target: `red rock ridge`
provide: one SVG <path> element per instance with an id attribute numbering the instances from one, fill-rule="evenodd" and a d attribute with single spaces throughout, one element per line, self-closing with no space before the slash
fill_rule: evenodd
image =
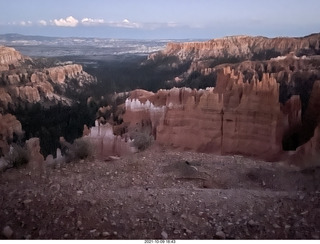
<path id="1" fill-rule="evenodd" d="M 13 48 L 2 46 L 0 46 L 0 72 L 3 71 L 9 70 L 9 66 L 11 65 L 15 65 L 19 66 L 21 62 L 25 61 L 27 59 L 31 60 L 31 59 L 22 55 L 17 51 Z"/>
<path id="2" fill-rule="evenodd" d="M 261 81 L 254 79 L 249 83 L 243 81 L 242 73 L 236 73 L 229 66 L 218 72 L 218 82 L 216 88 L 209 88 L 205 90 L 192 90 L 188 88 L 174 88 L 170 90 L 161 90 L 154 94 L 147 93 L 148 100 L 143 96 L 135 96 L 136 92 L 132 92 L 130 97 L 126 102 L 126 112 L 124 116 L 124 122 L 133 125 L 147 121 L 151 122 L 156 140 L 160 144 L 188 150 L 192 150 L 204 152 L 217 152 L 223 154 L 240 154 L 260 157 L 269 160 L 276 160 L 282 152 L 282 139 L 285 132 L 295 125 L 300 123 L 301 105 L 294 97 L 288 103 L 286 111 L 282 111 L 279 101 L 279 85 L 271 74 L 264 74 Z"/>
<path id="3" fill-rule="evenodd" d="M 51 105 L 61 102 L 69 106 L 73 102 L 65 96 L 56 93 L 53 85 L 58 85 L 62 91 L 68 88 L 70 80 L 76 80 L 78 84 L 73 83 L 69 86 L 77 86 L 79 89 L 85 85 L 96 81 L 95 78 L 83 71 L 82 65 L 72 64 L 41 69 L 37 68 L 30 58 L 22 56 L 19 52 L 12 48 L 0 46 L 0 70 L 2 74 L 0 79 L 3 85 L 0 91 L 0 105 L 2 110 L 6 110 L 10 103 L 14 108 L 17 102 L 34 104 L 38 102 Z M 25 59 L 30 61 L 30 65 L 26 66 L 24 63 Z M 13 66 L 9 68 L 10 65 L 14 65 Z"/>
<path id="4" fill-rule="evenodd" d="M 319 51 L 320 34 L 316 34 L 300 38 L 296 38 L 282 37 L 274 38 L 243 36 L 233 36 L 222 38 L 213 39 L 209 41 L 201 42 L 173 43 L 168 43 L 166 49 L 157 53 L 152 54 L 148 57 L 153 60 L 157 55 L 172 56 L 178 56 L 181 60 L 188 59 L 196 60 L 209 58 L 236 57 L 240 57 L 248 59 L 252 58 L 255 53 L 267 50 L 272 50 L 278 52 L 282 55 L 285 55 L 291 52 L 297 52 L 303 49 L 313 49 Z"/>

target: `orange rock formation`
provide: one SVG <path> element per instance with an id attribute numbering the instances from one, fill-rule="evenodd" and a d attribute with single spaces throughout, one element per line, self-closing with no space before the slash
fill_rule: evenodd
<path id="1" fill-rule="evenodd" d="M 12 140 L 15 133 L 17 135 L 22 135 L 23 132 L 22 129 L 21 123 L 17 120 L 15 116 L 8 114 L 2 115 L 0 112 L 0 155 L 8 153 L 9 149 L 8 141 Z"/>
<path id="2" fill-rule="evenodd" d="M 216 88 L 208 88 L 204 90 L 192 90 L 188 88 L 174 88 L 170 90 L 161 90 L 154 94 L 134 91 L 126 102 L 126 112 L 124 116 L 124 122 L 133 126 L 150 121 L 157 143 L 183 149 L 207 152 L 216 152 L 224 154 L 240 154 L 254 156 L 270 160 L 277 159 L 282 152 L 282 139 L 285 132 L 292 126 L 300 123 L 301 106 L 297 99 L 292 97 L 291 105 L 287 105 L 288 109 L 284 112 L 279 101 L 279 85 L 271 74 L 264 74 L 261 81 L 254 78 L 250 83 L 244 81 L 241 73 L 237 73 L 228 66 L 218 73 L 218 82 Z"/>
<path id="3" fill-rule="evenodd" d="M 255 37 L 247 36 L 233 36 L 222 38 L 213 39 L 209 41 L 203 42 L 172 43 L 168 43 L 166 49 L 157 53 L 152 54 L 148 57 L 153 60 L 157 55 L 173 56 L 178 56 L 181 60 L 188 59 L 196 60 L 209 58 L 238 57 L 249 59 L 253 57 L 253 55 L 267 50 L 271 50 L 278 52 L 282 55 L 285 55 L 291 52 L 297 52 L 304 49 L 315 50 L 319 51 L 320 33 L 300 38 L 288 38 L 284 37 L 272 38 L 268 38 L 259 36 Z"/>

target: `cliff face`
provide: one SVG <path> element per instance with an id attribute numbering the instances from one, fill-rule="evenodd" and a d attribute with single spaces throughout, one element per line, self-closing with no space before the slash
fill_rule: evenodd
<path id="1" fill-rule="evenodd" d="M 137 92 L 131 94 L 130 98 L 126 102 L 126 112 L 123 118 L 125 123 L 130 123 L 134 126 L 139 123 L 151 124 L 157 143 L 183 149 L 207 152 L 216 152 L 224 154 L 241 154 L 255 156 L 270 160 L 277 159 L 282 152 L 282 139 L 286 131 L 300 123 L 301 107 L 294 97 L 289 101 L 284 111 L 279 101 L 279 85 L 271 74 L 263 74 L 261 81 L 254 79 L 249 83 L 245 82 L 241 73 L 237 73 L 228 66 L 218 72 L 218 82 L 215 88 L 209 88 L 205 90 L 192 90 L 188 88 L 174 88 L 170 90 L 162 90 L 153 95 L 149 94 L 139 96 Z"/>
<path id="2" fill-rule="evenodd" d="M 306 110 L 313 85 L 315 81 L 320 79 L 320 64 L 319 51 L 320 34 L 315 34 L 301 38 L 274 38 L 239 36 L 222 38 L 204 42 L 182 43 L 169 43 L 165 50 L 150 55 L 149 62 L 154 62 L 153 65 L 158 63 L 162 65 L 163 60 L 171 60 L 170 67 L 178 66 L 177 71 L 181 71 L 180 75 L 171 78 L 169 83 L 176 86 L 188 86 L 196 88 L 204 88 L 208 86 L 216 86 L 217 78 L 217 73 L 224 67 L 229 66 L 236 71 L 242 73 L 245 82 L 249 82 L 253 79 L 261 80 L 263 73 L 272 73 L 274 77 L 280 85 L 280 102 L 284 104 L 292 95 L 300 95 L 303 115 Z"/>
<path id="3" fill-rule="evenodd" d="M 211 40 L 204 42 L 174 43 L 168 43 L 166 49 L 157 53 L 150 55 L 149 59 L 155 59 L 158 55 L 163 56 L 176 56 L 183 60 L 188 59 L 197 60 L 201 60 L 216 58 L 236 57 L 243 59 L 251 59 L 267 53 L 276 53 L 277 56 L 289 54 L 291 51 L 298 55 L 306 53 L 311 54 L 317 54 L 320 52 L 319 48 L 320 34 L 315 34 L 301 38 L 287 38 L 283 37 L 275 38 L 240 36 L 234 36 Z"/>
<path id="4" fill-rule="evenodd" d="M 0 46 L 0 157 L 8 152 L 9 144 L 16 141 L 17 135 L 22 133 L 22 126 L 26 130 L 25 137 L 31 137 L 36 134 L 41 138 L 42 146 L 46 146 L 45 150 L 48 150 L 50 143 L 59 136 L 64 135 L 64 130 L 61 124 L 67 128 L 68 122 L 64 121 L 59 124 L 47 122 L 51 119 L 60 122 L 59 116 L 63 117 L 63 114 L 55 114 L 50 117 L 47 121 L 37 121 L 37 118 L 43 118 L 42 112 L 55 111 L 57 107 L 67 114 L 68 107 L 78 103 L 77 98 L 82 96 L 90 84 L 97 82 L 95 78 L 83 71 L 82 66 L 77 64 L 59 65 L 53 66 L 47 59 L 34 60 L 21 54 L 12 48 L 4 47 Z M 68 132 L 73 135 L 69 127 Z M 52 129 L 55 125 L 58 129 Z M 75 105 L 76 109 L 81 109 Z M 12 115 L 16 115 L 18 119 Z"/>
<path id="5" fill-rule="evenodd" d="M 1 96 L 0 101 L 1 109 L 6 110 L 9 105 L 13 108 L 19 105 L 33 104 L 39 102 L 44 106 L 50 106 L 62 101 L 62 104 L 70 105 L 73 101 L 64 94 L 68 89 L 78 93 L 87 85 L 96 81 L 94 77 L 84 72 L 81 65 L 75 64 L 44 68 L 38 68 L 36 64 L 34 64 L 30 58 L 23 56 L 12 48 L 4 47 L 0 47 L 0 64 L 2 68 L 1 72 L 0 83 L 2 88 L 0 90 Z M 28 64 L 24 63 L 28 59 Z"/>
<path id="6" fill-rule="evenodd" d="M 31 58 L 25 57 L 13 48 L 6 47 L 4 46 L 0 46 L 0 72 L 3 71 L 9 70 L 10 68 L 10 66 L 20 66 L 21 63 L 27 60 L 31 60 L 29 59 Z"/>

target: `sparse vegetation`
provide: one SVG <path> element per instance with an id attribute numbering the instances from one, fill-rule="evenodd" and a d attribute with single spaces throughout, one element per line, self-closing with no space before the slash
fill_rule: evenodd
<path id="1" fill-rule="evenodd" d="M 133 140 L 133 144 L 138 150 L 142 151 L 146 149 L 151 145 L 154 140 L 153 136 L 152 136 L 148 130 L 144 129 L 140 130 L 137 130 L 131 133 L 131 137 Z"/>
<path id="2" fill-rule="evenodd" d="M 68 156 L 70 157 L 69 160 L 72 161 L 79 159 L 84 159 L 89 157 L 93 155 L 93 148 L 91 144 L 87 138 L 77 138 L 72 145 L 72 149 L 71 147 Z"/>
<path id="3" fill-rule="evenodd" d="M 9 165 L 7 166 L 12 167 L 19 167 L 19 166 L 27 164 L 29 160 L 29 155 L 27 149 L 17 144 L 12 144 L 11 147 L 9 154 L 6 156 L 6 160 L 7 158 Z"/>

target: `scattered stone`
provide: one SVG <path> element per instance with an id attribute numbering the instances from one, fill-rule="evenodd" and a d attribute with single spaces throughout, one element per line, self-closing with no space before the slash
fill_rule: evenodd
<path id="1" fill-rule="evenodd" d="M 291 228 L 291 226 L 287 224 L 285 225 L 285 229 L 287 229 Z"/>
<path id="2" fill-rule="evenodd" d="M 114 230 L 113 235 L 117 236 L 119 234 L 115 231 Z"/>
<path id="3" fill-rule="evenodd" d="M 61 191 L 60 190 L 61 187 L 60 184 L 55 184 L 50 186 L 50 190 L 53 190 L 55 192 Z"/>
<path id="4" fill-rule="evenodd" d="M 181 217 L 183 219 L 187 219 L 187 216 L 184 214 L 182 214 Z"/>
<path id="5" fill-rule="evenodd" d="M 23 202 L 24 204 L 28 204 L 32 202 L 32 200 L 30 199 L 25 200 Z"/>
<path id="6" fill-rule="evenodd" d="M 39 232 L 39 236 L 44 236 L 46 233 L 46 231 L 44 230 L 40 230 Z"/>
<path id="7" fill-rule="evenodd" d="M 96 229 L 92 229 L 91 231 L 90 229 L 90 233 L 95 233 L 96 231 Z"/>
<path id="8" fill-rule="evenodd" d="M 78 195 L 82 195 L 83 193 L 83 191 L 82 190 L 78 190 L 77 193 Z"/>
<path id="9" fill-rule="evenodd" d="M 216 235 L 217 238 L 221 239 L 225 239 L 226 237 L 225 233 L 222 231 L 217 231 L 215 235 Z"/>
<path id="10" fill-rule="evenodd" d="M 173 234 L 174 233 L 175 234 L 179 234 L 181 232 L 178 230 L 174 230 Z"/>
<path id="11" fill-rule="evenodd" d="M 110 234 L 109 232 L 103 232 L 102 235 L 103 237 L 107 237 L 111 235 Z"/>
<path id="12" fill-rule="evenodd" d="M 111 161 L 118 160 L 121 158 L 117 156 L 110 156 L 106 158 L 105 161 Z"/>
<path id="13" fill-rule="evenodd" d="M 66 233 L 65 235 L 64 233 L 64 238 L 68 238 L 69 236 L 70 235 Z"/>
<path id="14" fill-rule="evenodd" d="M 71 207 L 69 209 L 68 207 L 67 214 L 68 215 L 69 215 L 76 210 L 74 209 L 76 208 Z"/>
<path id="15" fill-rule="evenodd" d="M 256 225 L 255 221 L 251 220 L 247 223 L 251 226 L 255 226 Z"/>
<path id="16" fill-rule="evenodd" d="M 2 156 L 0 159 L 0 172 L 6 169 L 8 165 L 8 163 Z"/>
<path id="17" fill-rule="evenodd" d="M 96 204 L 98 202 L 95 200 L 90 200 L 90 203 L 92 206 Z"/>
<path id="18" fill-rule="evenodd" d="M 5 226 L 3 229 L 2 234 L 8 239 L 10 239 L 12 237 L 13 233 L 13 231 L 10 226 Z"/>
<path id="19" fill-rule="evenodd" d="M 273 227 L 277 229 L 281 228 L 276 222 L 275 224 L 274 222 Z"/>
<path id="20" fill-rule="evenodd" d="M 186 229 L 186 233 L 190 235 L 191 233 L 192 235 L 192 231 L 188 229 Z"/>
<path id="21" fill-rule="evenodd" d="M 168 239 L 168 234 L 164 231 L 163 232 L 162 230 L 161 235 L 163 239 Z"/>

